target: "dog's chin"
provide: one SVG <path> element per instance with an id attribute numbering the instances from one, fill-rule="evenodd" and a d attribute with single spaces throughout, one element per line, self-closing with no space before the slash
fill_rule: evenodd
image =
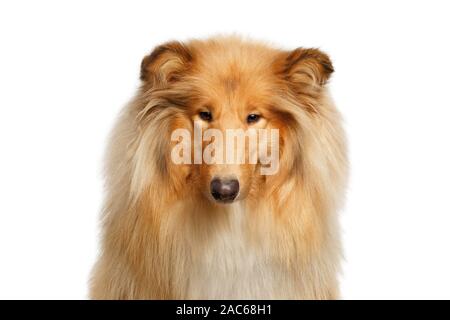
<path id="1" fill-rule="evenodd" d="M 237 199 L 219 199 L 217 200 L 215 199 L 213 200 L 215 204 L 222 205 L 229 205 L 234 203 L 237 202 Z"/>

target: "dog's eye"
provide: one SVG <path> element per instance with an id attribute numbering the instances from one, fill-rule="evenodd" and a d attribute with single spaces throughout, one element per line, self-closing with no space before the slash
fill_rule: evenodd
<path id="1" fill-rule="evenodd" d="M 249 114 L 247 117 L 247 123 L 254 123 L 258 121 L 260 119 L 260 115 L 256 114 Z"/>
<path id="2" fill-rule="evenodd" d="M 212 116 L 211 112 L 205 111 L 203 111 L 199 113 L 200 118 L 205 121 L 210 121 L 212 120 Z"/>

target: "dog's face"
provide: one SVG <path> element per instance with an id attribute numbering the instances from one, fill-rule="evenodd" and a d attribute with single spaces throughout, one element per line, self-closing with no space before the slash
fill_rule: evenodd
<path id="1" fill-rule="evenodd" d="M 237 140 L 231 147 L 235 156 L 233 161 L 226 162 L 227 152 L 226 144 L 231 132 L 245 132 L 249 129 L 267 128 L 269 113 L 264 109 L 266 102 L 261 99 L 264 93 L 263 88 L 258 88 L 254 81 L 241 79 L 239 74 L 235 74 L 231 71 L 221 70 L 216 70 L 208 78 L 202 71 L 197 74 L 198 85 L 197 89 L 202 98 L 192 105 L 189 112 L 189 118 L 195 126 L 199 127 L 206 133 L 208 129 L 216 130 L 223 137 L 222 143 L 214 145 L 213 155 L 222 155 L 221 160 L 210 163 L 204 161 L 200 164 L 193 167 L 192 175 L 194 179 L 198 181 L 200 189 L 204 195 L 213 200 L 226 203 L 246 197 L 252 185 L 258 183 L 263 177 L 257 171 L 258 163 L 249 163 L 248 154 L 258 152 L 250 149 L 251 147 L 246 138 L 243 150 L 239 150 Z M 206 150 L 209 142 L 205 140 L 202 145 L 202 155 Z M 243 151 L 244 161 L 237 161 L 237 154 Z"/>
<path id="2" fill-rule="evenodd" d="M 236 155 L 243 150 L 238 150 L 240 145 L 236 142 L 229 150 L 227 145 L 232 129 L 236 133 L 258 134 L 260 129 L 279 130 L 279 141 L 270 141 L 268 149 L 272 149 L 273 142 L 278 144 L 281 158 L 280 169 L 275 175 L 286 174 L 292 167 L 299 156 L 301 142 L 297 141 L 290 145 L 289 140 L 298 139 L 300 117 L 304 114 L 317 112 L 311 102 L 319 97 L 322 88 L 332 71 L 331 63 L 326 55 L 317 50 L 298 49 L 291 52 L 281 51 L 257 44 L 244 43 L 237 39 L 221 39 L 206 41 L 193 41 L 187 44 L 173 42 L 158 47 L 142 61 L 141 77 L 145 94 L 151 102 L 152 107 L 144 110 L 148 113 L 162 113 L 167 122 L 166 130 L 187 129 L 193 138 L 197 132 L 205 133 L 209 131 L 214 137 L 202 137 L 200 147 L 201 155 L 208 154 L 225 160 L 232 149 Z M 257 194 L 266 187 L 267 177 L 260 172 L 261 162 L 258 144 L 249 143 L 250 135 L 244 137 L 244 158 L 239 161 L 207 161 L 178 165 L 171 163 L 164 166 L 172 171 L 184 174 L 178 184 L 183 184 L 193 193 L 198 194 L 218 203 L 229 203 Z M 191 149 L 191 159 L 195 159 L 195 143 L 193 139 L 189 142 Z M 170 162 L 169 151 L 165 149 L 165 161 Z M 224 139 L 219 144 L 217 140 L 220 133 Z M 256 161 L 250 161 L 251 155 L 255 155 Z M 210 142 L 216 142 L 213 149 Z"/>

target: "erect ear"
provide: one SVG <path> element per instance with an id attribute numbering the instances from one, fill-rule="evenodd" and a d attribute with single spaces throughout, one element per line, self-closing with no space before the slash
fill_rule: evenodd
<path id="1" fill-rule="evenodd" d="M 312 49 L 298 48 L 290 52 L 286 53 L 284 63 L 283 73 L 286 80 L 292 85 L 293 85 L 296 91 L 301 91 L 307 89 L 317 89 L 324 86 L 334 70 L 330 59 L 328 55 L 317 49 Z"/>
<path id="2" fill-rule="evenodd" d="M 193 59 L 192 53 L 187 46 L 180 42 L 174 42 L 176 41 L 166 43 L 155 48 L 152 53 L 144 57 L 141 64 L 140 79 L 151 86 L 157 85 L 161 85 L 163 86 L 175 81 L 187 70 Z"/>

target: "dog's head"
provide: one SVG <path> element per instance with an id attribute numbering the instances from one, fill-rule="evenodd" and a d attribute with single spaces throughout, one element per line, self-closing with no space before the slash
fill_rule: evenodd
<path id="1" fill-rule="evenodd" d="M 321 133 L 316 130 L 327 113 L 320 104 L 325 94 L 323 88 L 333 70 L 329 57 L 319 50 L 299 48 L 292 51 L 278 50 L 258 43 L 246 42 L 236 38 L 216 38 L 208 41 L 172 42 L 161 45 L 143 59 L 141 67 L 142 88 L 139 96 L 138 124 L 140 134 L 134 159 L 135 167 L 134 184 L 141 187 L 154 183 L 155 179 L 166 181 L 173 187 L 172 193 L 206 197 L 214 202 L 228 203 L 251 196 L 258 197 L 272 187 L 276 187 L 276 181 L 287 179 L 291 176 L 301 177 L 308 163 L 304 156 L 305 152 L 314 153 L 307 141 L 308 137 Z"/>

